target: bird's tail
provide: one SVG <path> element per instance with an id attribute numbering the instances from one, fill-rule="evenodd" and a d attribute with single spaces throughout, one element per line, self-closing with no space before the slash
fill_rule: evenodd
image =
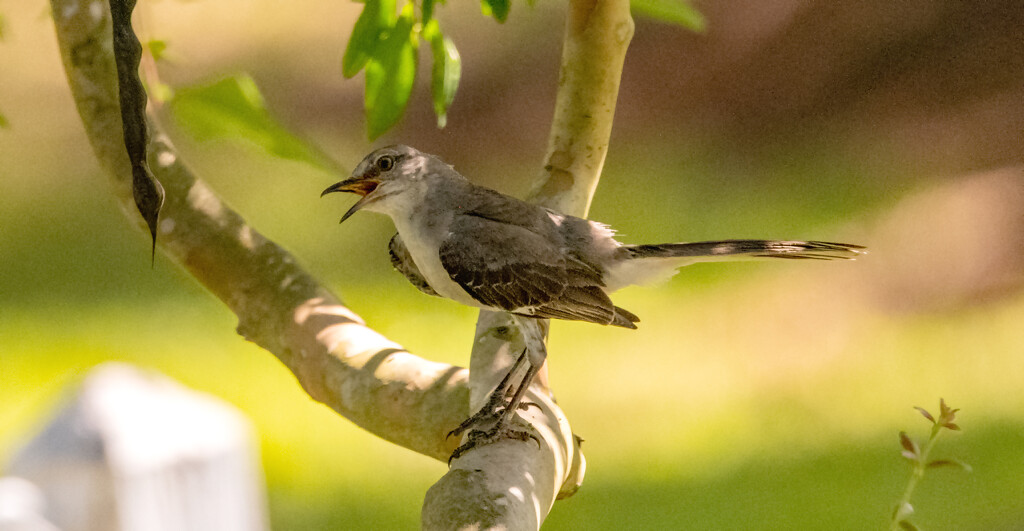
<path id="1" fill-rule="evenodd" d="M 745 240 L 723 240 L 688 243 L 676 243 L 652 245 L 628 245 L 623 247 L 631 258 L 691 258 L 695 261 L 716 261 L 740 258 L 817 259 L 821 260 L 844 259 L 853 259 L 865 252 L 863 247 L 858 245 L 816 241 Z"/>
<path id="2" fill-rule="evenodd" d="M 825 260 L 853 259 L 866 252 L 864 247 L 851 244 L 815 241 L 747 240 L 723 240 L 702 242 L 647 245 L 626 245 L 621 248 L 626 258 L 612 271 L 608 283 L 612 289 L 632 284 L 644 284 L 666 279 L 672 276 L 678 268 L 692 263 L 701 262 L 767 258 Z"/>

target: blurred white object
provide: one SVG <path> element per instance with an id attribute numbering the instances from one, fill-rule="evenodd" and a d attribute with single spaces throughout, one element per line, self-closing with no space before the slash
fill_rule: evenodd
<path id="1" fill-rule="evenodd" d="M 0 477 L 0 531 L 58 531 L 58 528 L 44 518 L 45 501 L 43 493 L 37 486 L 25 479 L 16 477 Z"/>
<path id="2" fill-rule="evenodd" d="M 219 399 L 193 391 L 163 376 L 122 364 L 111 363 L 98 366 L 86 377 L 71 402 L 12 461 L 6 472 L 27 480 L 39 487 L 45 498 L 44 517 L 64 531 L 261 531 L 267 529 L 265 487 L 253 430 L 245 416 Z"/>

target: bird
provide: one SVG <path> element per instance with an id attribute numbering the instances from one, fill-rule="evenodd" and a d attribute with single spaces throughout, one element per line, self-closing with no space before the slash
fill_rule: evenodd
<path id="1" fill-rule="evenodd" d="M 357 165 L 350 177 L 325 188 L 320 197 L 340 191 L 362 196 L 341 216 L 342 223 L 361 210 L 389 215 L 397 231 L 388 244 L 392 265 L 420 291 L 482 309 L 508 312 L 522 334 L 526 347 L 483 407 L 448 434 L 460 435 L 469 429 L 468 441 L 454 451 L 452 460 L 473 448 L 505 438 L 524 440 L 535 437 L 513 425 L 515 412 L 524 406 L 522 398 L 547 357 L 541 319 L 575 320 L 636 330 L 640 317 L 614 304 L 608 294 L 630 285 L 657 283 L 671 277 L 680 267 L 694 263 L 757 258 L 817 260 L 852 259 L 867 251 L 861 245 L 816 241 L 739 239 L 685 243 L 630 245 L 619 243 L 609 225 L 565 214 L 472 183 L 441 159 L 402 144 L 375 149 Z M 510 378 L 525 362 L 529 366 L 519 383 L 512 387 Z"/>

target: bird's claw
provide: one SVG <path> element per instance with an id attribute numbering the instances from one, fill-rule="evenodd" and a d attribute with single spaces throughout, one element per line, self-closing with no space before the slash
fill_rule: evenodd
<path id="1" fill-rule="evenodd" d="M 458 426 L 447 434 L 446 439 L 455 436 L 459 436 L 472 426 L 489 425 L 499 422 L 502 415 L 507 406 L 503 389 L 502 391 L 493 393 L 489 398 L 487 403 L 479 410 L 474 414 L 465 420 Z"/>
<path id="2" fill-rule="evenodd" d="M 507 403 L 500 405 L 495 405 L 490 402 L 476 413 L 462 422 L 460 425 L 447 433 L 446 439 L 455 436 L 459 436 L 472 426 L 479 425 L 489 425 L 498 422 L 502 414 L 507 408 Z M 530 408 L 533 407 L 540 411 L 542 410 L 541 406 L 534 402 L 522 401 L 516 408 L 520 411 L 526 411 Z"/>
<path id="3" fill-rule="evenodd" d="M 524 400 L 517 406 L 519 411 L 525 411 L 532 407 L 536 408 L 539 411 L 543 411 L 540 405 L 534 402 L 526 401 Z"/>
<path id="4" fill-rule="evenodd" d="M 532 440 L 537 444 L 539 450 L 541 446 L 539 438 L 534 434 L 529 431 L 522 429 L 516 429 L 509 426 L 499 424 L 488 430 L 471 430 L 467 436 L 467 441 L 454 450 L 449 458 L 448 463 L 450 465 L 452 461 L 474 448 L 491 444 L 504 439 L 523 441 Z"/>
<path id="5" fill-rule="evenodd" d="M 490 409 L 486 407 L 462 422 L 459 426 L 448 432 L 446 439 L 455 436 L 459 436 L 474 425 L 485 425 L 497 422 L 500 418 L 502 409 Z M 481 431 L 482 430 L 473 430 L 470 433 L 471 438 L 473 433 Z"/>

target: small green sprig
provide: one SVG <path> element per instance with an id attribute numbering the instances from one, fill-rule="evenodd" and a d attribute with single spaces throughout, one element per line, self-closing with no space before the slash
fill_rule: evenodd
<path id="1" fill-rule="evenodd" d="M 951 408 L 940 398 L 940 412 L 937 419 L 929 412 L 921 407 L 915 407 L 932 425 L 929 438 L 923 447 L 919 446 L 906 432 L 901 431 L 899 437 L 902 450 L 901 455 L 910 461 L 913 465 L 912 473 L 904 493 L 893 511 L 889 531 L 906 530 L 911 531 L 919 529 L 909 520 L 915 511 L 909 501 L 917 485 L 924 476 L 926 470 L 933 468 L 950 467 L 958 467 L 969 472 L 972 468 L 967 464 L 957 459 L 936 459 L 930 460 L 929 456 L 943 430 L 959 431 L 960 427 L 954 422 L 955 416 L 959 409 Z"/>

